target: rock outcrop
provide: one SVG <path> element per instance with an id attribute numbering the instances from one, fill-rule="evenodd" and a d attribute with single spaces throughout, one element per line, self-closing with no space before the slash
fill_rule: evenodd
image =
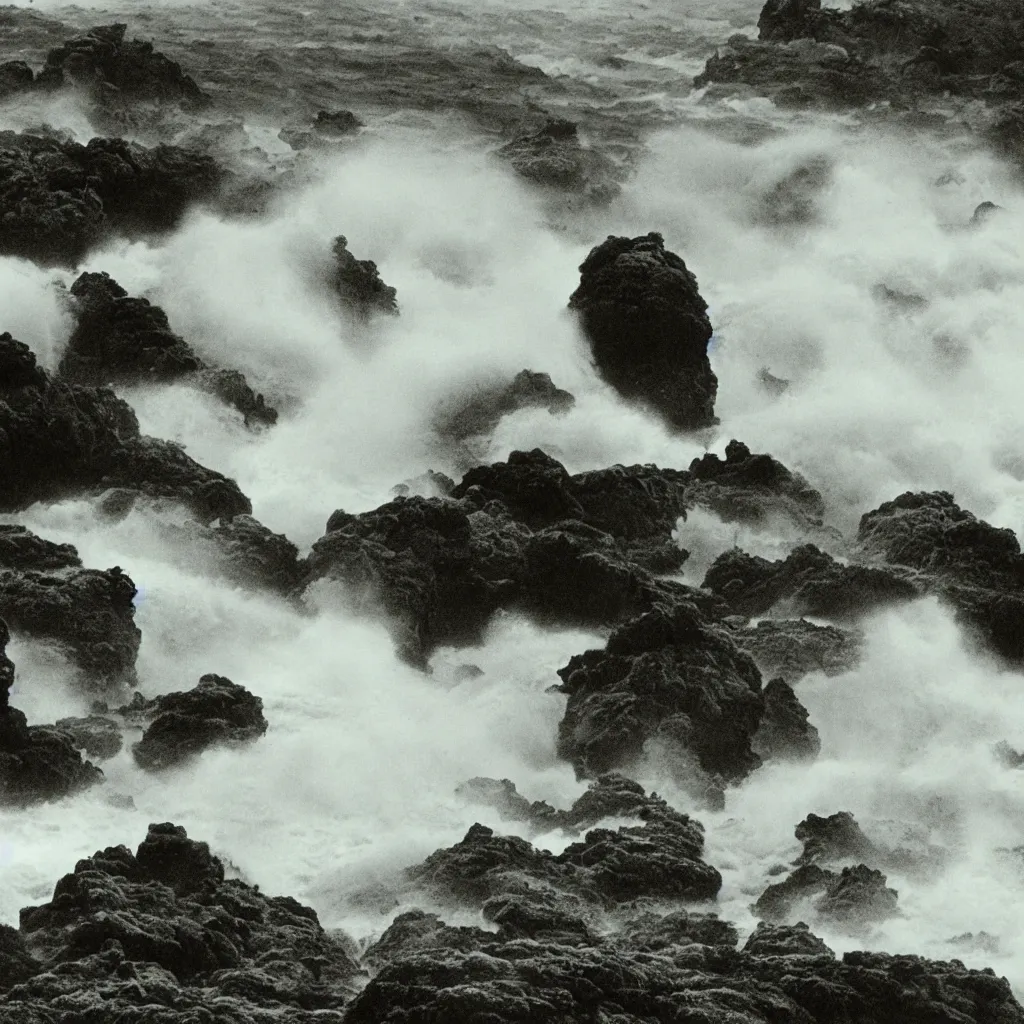
<path id="1" fill-rule="evenodd" d="M 107 273 L 84 273 L 72 284 L 70 292 L 77 321 L 59 365 L 58 377 L 70 383 L 95 386 L 102 385 L 182 382 L 212 394 L 238 410 L 248 425 L 276 423 L 277 412 L 266 405 L 264 398 L 252 390 L 241 373 L 209 367 L 185 340 L 172 331 L 165 312 L 145 299 L 131 297 Z"/>
<path id="2" fill-rule="evenodd" d="M 30 350 L 7 334 L 0 334 L 0 473 L 6 485 L 0 499 L 0 510 L 11 511 L 41 500 L 55 500 L 76 494 L 97 493 L 123 486 L 151 496 L 175 498 L 204 523 L 252 512 L 251 504 L 234 482 L 190 459 L 178 444 L 141 435 L 134 411 L 109 389 L 76 386 L 53 380 L 38 367 Z"/>
<path id="3" fill-rule="evenodd" d="M 717 382 L 706 353 L 713 330 L 695 278 L 678 255 L 666 249 L 661 235 L 654 232 L 634 239 L 612 236 L 592 250 L 580 267 L 581 283 L 570 299 L 569 307 L 577 313 L 599 375 L 627 401 L 640 404 L 655 412 L 674 430 L 690 430 L 713 425 Z"/>
<path id="4" fill-rule="evenodd" d="M 5 226 L 0 238 L 0 255 L 20 256 L 44 266 L 75 267 L 91 248 L 114 234 L 143 235 L 173 229 L 190 206 L 213 197 L 226 179 L 222 169 L 209 157 L 164 144 L 150 149 L 115 138 L 94 138 L 84 145 L 35 134 L 4 131 L 0 133 L 0 218 Z"/>
<path id="5" fill-rule="evenodd" d="M 129 722 L 146 725 L 142 739 L 131 748 L 136 764 L 149 772 L 181 767 L 210 747 L 245 745 L 261 737 L 268 728 L 261 699 L 242 687 L 221 676 L 206 674 L 191 691 L 170 693 L 146 700 L 137 694 L 132 704 L 118 710 Z"/>
<path id="6" fill-rule="evenodd" d="M 376 263 L 370 260 L 358 260 L 348 249 L 347 238 L 339 235 L 334 241 L 332 249 L 334 260 L 333 285 L 345 308 L 359 319 L 368 319 L 372 314 L 398 315 L 399 310 L 396 299 L 396 289 L 387 285 L 380 277 Z"/>

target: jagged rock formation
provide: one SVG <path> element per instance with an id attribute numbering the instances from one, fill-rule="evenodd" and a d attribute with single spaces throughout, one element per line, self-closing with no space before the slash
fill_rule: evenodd
<path id="1" fill-rule="evenodd" d="M 45 726 L 28 726 L 24 713 L 10 706 L 9 695 L 14 681 L 15 667 L 5 653 L 10 634 L 6 623 L 0 618 L 0 807 L 18 806 L 58 799 L 85 789 L 102 780 L 104 773 L 83 758 L 69 737 L 57 728 Z M 4 962 L 6 958 L 2 932 L 0 932 L 0 983 L 5 971 Z"/>
<path id="2" fill-rule="evenodd" d="M 894 916 L 897 912 L 897 892 L 887 887 L 884 874 L 863 864 L 843 868 L 838 874 L 809 863 L 794 870 L 783 882 L 769 885 L 751 909 L 758 916 L 769 921 L 784 921 L 794 913 L 801 913 L 800 907 L 808 905 L 819 915 L 855 929 L 869 923 Z"/>
<path id="3" fill-rule="evenodd" d="M 634 239 L 612 236 L 592 250 L 580 267 L 581 283 L 570 299 L 569 307 L 579 315 L 581 327 L 590 345 L 598 373 L 625 399 L 651 408 L 673 429 L 690 430 L 713 424 L 717 382 L 706 353 L 713 330 L 695 278 L 680 257 L 665 248 L 663 237 L 655 232 Z"/>
<path id="4" fill-rule="evenodd" d="M 158 771 L 182 766 L 208 748 L 216 746 L 237 746 L 247 744 L 262 736 L 268 728 L 261 699 L 242 687 L 221 676 L 206 674 L 191 691 L 165 694 L 147 701 L 137 693 L 134 702 L 118 711 L 130 722 L 147 724 L 142 739 L 131 748 L 136 764 L 148 771 Z"/>
<path id="5" fill-rule="evenodd" d="M 577 124 L 563 119 L 552 119 L 536 130 L 524 132 L 497 150 L 497 155 L 507 160 L 517 173 L 535 184 L 579 195 L 588 203 L 603 205 L 612 201 L 620 192 L 615 165 L 606 157 L 592 149 L 583 145 L 579 137 Z"/>
<path id="6" fill-rule="evenodd" d="M 838 812 L 827 817 L 810 814 L 795 828 L 795 837 L 804 845 L 798 864 L 827 864 L 850 859 L 861 861 L 870 859 L 878 855 L 879 851 L 863 832 L 850 812 Z"/>
<path id="7" fill-rule="evenodd" d="M 56 1012 L 98 1020 L 223 1021 L 233 1024 L 274 1019 L 292 1024 L 341 1023 L 343 1005 L 351 998 L 361 973 L 344 938 L 324 932 L 314 911 L 289 897 L 269 897 L 244 882 L 225 879 L 223 865 L 205 843 L 191 841 L 183 828 L 168 823 L 152 825 L 134 856 L 125 846 L 108 848 L 82 860 L 58 882 L 50 902 L 22 910 L 19 930 L 6 929 L 0 941 L 12 948 L 16 970 L 0 984 L 0 1021 L 43 1021 Z"/>
<path id="8" fill-rule="evenodd" d="M 1024 556 L 1013 530 L 993 527 L 957 505 L 948 492 L 906 493 L 862 516 L 857 532 L 861 555 L 893 567 L 890 571 L 912 571 L 920 589 L 937 595 L 954 608 L 959 622 L 997 653 L 1016 662 L 1024 658 Z"/>
<path id="9" fill-rule="evenodd" d="M 72 285 L 70 291 L 77 321 L 58 369 L 59 378 L 75 384 L 100 385 L 181 382 L 213 394 L 238 410 L 247 424 L 271 425 L 277 421 L 277 412 L 266 405 L 263 396 L 252 391 L 241 372 L 210 368 L 180 336 L 173 333 L 164 310 L 145 299 L 131 297 L 107 273 L 83 273 Z"/>
<path id="10" fill-rule="evenodd" d="M 204 523 L 252 512 L 251 504 L 234 482 L 194 462 L 177 444 L 141 435 L 134 411 L 108 389 L 80 387 L 53 380 L 38 367 L 30 350 L 7 334 L 0 334 L 0 472 L 5 484 L 0 506 L 5 511 L 21 508 L 40 500 L 54 500 L 75 494 L 104 491 L 112 487 L 125 486 L 148 495 L 175 498 Z"/>
<path id="11" fill-rule="evenodd" d="M 5 226 L 0 238 L 0 255 L 19 256 L 46 266 L 75 267 L 90 249 L 114 233 L 145 234 L 173 229 L 189 206 L 213 197 L 226 178 L 212 158 L 164 144 L 150 149 L 118 139 L 94 138 L 85 146 L 35 134 L 4 131 L 0 133 L 0 218 Z"/>
<path id="12" fill-rule="evenodd" d="M 751 745 L 755 753 L 764 760 L 812 760 L 818 755 L 821 745 L 817 729 L 809 722 L 809 715 L 790 686 L 782 678 L 774 678 L 766 684 L 763 691 L 763 713 Z"/>
<path id="13" fill-rule="evenodd" d="M 332 249 L 334 260 L 333 285 L 346 308 L 359 319 L 366 319 L 375 313 L 397 315 L 399 311 L 396 299 L 396 289 L 385 284 L 380 277 L 376 263 L 370 260 L 357 260 L 348 249 L 347 238 L 339 235 L 334 241 Z"/>
<path id="14" fill-rule="evenodd" d="M 58 720 L 54 727 L 70 736 L 76 748 L 83 750 L 88 757 L 98 760 L 105 760 L 116 756 L 123 748 L 123 737 L 117 722 L 100 714 L 92 714 L 83 718 L 67 718 Z"/>

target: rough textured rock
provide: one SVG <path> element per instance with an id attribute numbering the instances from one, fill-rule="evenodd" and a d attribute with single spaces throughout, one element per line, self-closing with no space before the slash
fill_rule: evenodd
<path id="1" fill-rule="evenodd" d="M 840 675 L 852 670 L 859 662 L 863 646 L 863 635 L 855 631 L 834 626 L 822 626 L 803 620 L 780 620 L 769 619 L 760 621 L 755 625 L 732 626 L 732 636 L 738 647 L 750 654 L 764 677 L 771 678 L 780 677 L 793 684 L 806 675 L 815 672 L 820 672 L 828 676 Z"/>
<path id="2" fill-rule="evenodd" d="M 593 249 L 580 267 L 581 282 L 568 304 L 579 315 L 581 326 L 589 342 L 598 372 L 623 398 L 651 408 L 673 429 L 688 430 L 715 424 L 714 410 L 717 382 L 706 353 L 713 330 L 695 278 L 681 258 L 666 249 L 661 235 L 654 232 L 634 239 L 612 236 Z"/>
<path id="3" fill-rule="evenodd" d="M 285 126 L 279 134 L 279 138 L 295 150 L 299 151 L 324 142 L 331 142 L 351 136 L 357 133 L 359 129 L 365 127 L 365 123 L 352 112 L 347 110 L 328 111 L 320 110 L 312 121 L 305 124 Z"/>
<path id="4" fill-rule="evenodd" d="M 809 904 L 817 914 L 848 927 L 855 928 L 897 915 L 897 892 L 886 887 L 886 878 L 881 872 L 860 864 L 843 868 L 839 874 L 821 868 L 813 863 L 796 868 L 783 882 L 768 886 L 751 910 L 758 916 L 769 921 L 783 921 L 800 907 Z"/>
<path id="5" fill-rule="evenodd" d="M 13 366 L 12 376 L 0 373 L 0 474 L 5 482 L 0 508 L 8 512 L 41 500 L 55 500 L 76 494 L 102 491 L 123 486 L 151 496 L 170 497 L 182 502 L 202 523 L 251 513 L 253 507 L 234 482 L 197 464 L 175 443 L 142 436 L 134 413 L 127 404 L 105 388 L 87 388 L 49 380 L 28 349 L 6 334 L 0 336 L 0 371 Z"/>
<path id="6" fill-rule="evenodd" d="M 460 442 L 472 437 L 490 434 L 504 416 L 529 408 L 544 408 L 553 415 L 561 415 L 570 411 L 575 403 L 574 395 L 555 386 L 548 374 L 523 370 L 507 383 L 483 387 L 440 410 L 435 420 L 434 430 L 443 439 Z"/>
<path id="7" fill-rule="evenodd" d="M 785 559 L 774 562 L 733 549 L 722 554 L 710 567 L 702 585 L 726 601 L 736 613 L 747 616 L 761 615 L 773 610 L 779 615 L 812 616 L 846 620 L 887 605 L 916 598 L 923 592 L 908 575 L 897 570 L 856 564 L 843 565 L 812 544 L 796 547 Z"/>
<path id="8" fill-rule="evenodd" d="M 348 249 L 347 238 L 339 235 L 333 242 L 334 270 L 333 282 L 336 290 L 346 308 L 359 318 L 367 318 L 373 314 L 397 315 L 399 311 L 396 299 L 396 289 L 385 284 L 380 277 L 377 266 L 373 261 L 356 259 Z"/>
<path id="9" fill-rule="evenodd" d="M 807 925 L 802 922 L 792 925 L 784 925 L 772 924 L 761 921 L 744 944 L 743 951 L 749 954 L 763 956 L 834 956 L 833 952 L 822 940 L 812 933 Z"/>
<path id="10" fill-rule="evenodd" d="M 559 727 L 558 752 L 585 777 L 639 762 L 649 744 L 662 748 L 684 782 L 697 786 L 718 780 L 737 781 L 762 764 L 751 743 L 766 711 L 760 675 L 751 659 L 736 648 L 726 633 L 706 620 L 695 607 L 680 603 L 670 610 L 654 609 L 613 632 L 605 648 L 575 656 L 559 672 L 568 701 L 564 718 Z"/>
<path id="11" fill-rule="evenodd" d="M 114 757 L 121 751 L 123 744 L 121 729 L 115 721 L 101 715 L 92 715 L 82 718 L 66 718 L 56 721 L 54 728 L 63 731 L 71 737 L 76 748 L 83 750 L 88 757 L 103 760 Z"/>
<path id="12" fill-rule="evenodd" d="M 576 123 L 562 119 L 548 120 L 540 129 L 521 134 L 498 150 L 497 154 L 508 161 L 518 174 L 535 184 L 569 192 L 582 197 L 586 202 L 601 205 L 607 204 L 620 193 L 615 164 L 600 153 L 582 144 Z"/>
<path id="13" fill-rule="evenodd" d="M 60 378 L 74 384 L 93 385 L 160 383 L 186 383 L 213 394 L 239 411 L 247 424 L 273 424 L 277 418 L 277 411 L 267 406 L 262 395 L 254 393 L 240 372 L 214 369 L 208 366 L 181 337 L 173 333 L 164 310 L 144 299 L 130 297 L 107 273 L 83 273 L 70 288 L 77 321 L 57 371 Z"/>
<path id="14" fill-rule="evenodd" d="M 105 106 L 121 103 L 149 102 L 174 104 L 188 110 L 198 110 L 210 105 L 210 98 L 178 64 L 154 49 L 153 44 L 138 39 L 125 41 L 126 24 L 113 24 L 93 28 L 50 50 L 45 67 L 39 72 L 38 83 L 49 89 L 68 83 L 86 89 L 94 100 Z"/>
<path id="15" fill-rule="evenodd" d="M 58 729 L 46 726 L 28 726 L 24 713 L 10 706 L 9 697 L 16 669 L 6 654 L 6 646 L 10 639 L 7 624 L 0 618 L 0 806 L 22 806 L 61 798 L 81 791 L 102 780 L 104 774 L 83 758 L 69 737 Z M 7 972 L 4 934 L 0 931 L 0 981 Z"/>
<path id="16" fill-rule="evenodd" d="M 204 843 L 192 842 L 183 829 L 170 824 L 151 825 L 135 856 L 124 846 L 109 848 L 81 861 L 57 883 L 51 902 L 22 910 L 18 935 L 23 956 L 33 956 L 21 970 L 23 980 L 0 995 L 0 1020 L 49 1020 L 53 1013 L 98 1021 L 157 1021 L 163 1024 L 210 1021 L 303 1024 L 341 1024 L 343 1005 L 351 998 L 360 972 L 348 950 L 348 941 L 325 933 L 313 911 L 288 897 L 269 897 L 241 881 L 225 880 L 223 866 Z"/>
<path id="17" fill-rule="evenodd" d="M 808 713 L 790 686 L 781 677 L 769 681 L 763 689 L 763 714 L 756 733 L 752 741 L 752 750 L 764 760 L 812 760 L 818 755 L 821 745 L 817 730 L 808 720 Z"/>
<path id="18" fill-rule="evenodd" d="M 796 827 L 795 836 L 803 845 L 803 851 L 799 859 L 799 864 L 828 864 L 851 859 L 861 861 L 868 860 L 878 855 L 878 850 L 862 831 L 850 812 L 838 812 L 827 817 L 810 814 Z"/>
<path id="19" fill-rule="evenodd" d="M 146 723 L 145 735 L 131 748 L 136 763 L 149 772 L 180 767 L 210 747 L 244 745 L 262 736 L 268 728 L 261 699 L 242 687 L 221 676 L 206 674 L 191 691 L 170 693 L 146 701 L 137 694 L 134 703 L 118 710 L 131 722 Z"/>
<path id="20" fill-rule="evenodd" d="M 70 544 L 58 544 L 37 536 L 23 526 L 11 524 L 0 524 L 0 570 L 56 570 L 80 567 L 82 563 L 74 546 Z"/>
<path id="21" fill-rule="evenodd" d="M 1014 531 L 993 527 L 957 505 L 949 492 L 906 493 L 861 517 L 857 538 L 862 555 L 904 571 L 913 570 L 918 585 L 925 591 L 937 594 L 955 610 L 958 621 L 1000 655 L 1015 661 L 1024 660 L 1024 558 Z"/>
<path id="22" fill-rule="evenodd" d="M 222 171 L 211 158 L 164 144 L 150 149 L 118 139 L 94 138 L 86 145 L 26 133 L 0 132 L 0 217 L 5 227 L 0 239 L 0 255 L 21 256 L 45 266 L 75 267 L 91 248 L 115 233 L 137 235 L 174 229 L 187 207 L 213 197 L 225 179 Z"/>
<path id="23" fill-rule="evenodd" d="M 714 898 L 721 885 L 721 875 L 702 860 L 703 827 L 655 796 L 646 796 L 641 786 L 615 775 L 600 778 L 589 792 L 561 817 L 567 825 L 578 829 L 612 815 L 641 818 L 642 824 L 611 829 L 593 828 L 558 855 L 534 848 L 528 841 L 515 836 L 499 836 L 483 825 L 475 824 L 459 844 L 431 855 L 424 863 L 406 871 L 411 886 L 441 900 L 474 907 L 509 892 L 534 899 L 536 889 L 548 889 L 564 895 L 580 897 L 597 907 L 609 907 L 641 898 L 700 901 Z M 595 817 L 595 806 L 602 808 Z"/>
<path id="24" fill-rule="evenodd" d="M 104 571 L 80 568 L 70 568 L 45 572 L 0 570 L 0 613 L 14 631 L 54 642 L 64 650 L 81 671 L 82 686 L 94 690 L 117 689 L 135 682 L 135 663 L 142 635 L 134 621 L 135 584 L 117 567 Z"/>

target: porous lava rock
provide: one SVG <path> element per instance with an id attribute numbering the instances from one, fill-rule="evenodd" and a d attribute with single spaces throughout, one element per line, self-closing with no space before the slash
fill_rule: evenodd
<path id="1" fill-rule="evenodd" d="M 569 307 L 576 312 L 600 376 L 625 399 L 651 409 L 673 429 L 690 430 L 715 424 L 714 403 L 718 385 L 706 352 L 713 332 L 705 303 L 698 290 L 697 280 L 680 257 L 665 248 L 663 236 L 655 232 L 635 238 L 612 236 L 592 250 L 580 267 L 581 283 L 570 299 Z"/>
<path id="2" fill-rule="evenodd" d="M 703 784 L 739 781 L 763 763 L 751 744 L 766 713 L 760 674 L 751 659 L 736 647 L 726 632 L 704 617 L 695 606 L 681 602 L 668 609 L 659 607 L 614 630 L 604 648 L 576 655 L 558 672 L 568 701 L 558 735 L 558 752 L 584 777 L 635 765 L 653 746 L 666 752 L 682 781 L 698 788 Z"/>
<path id="3" fill-rule="evenodd" d="M 172 1024 L 218 1020 L 234 1024 L 275 1020 L 296 1024 L 341 1024 L 343 1007 L 351 999 L 362 973 L 350 954 L 351 944 L 344 936 L 326 933 L 313 910 L 286 896 L 268 896 L 242 881 L 226 879 L 223 865 L 205 843 L 192 841 L 181 826 L 154 823 L 135 854 L 123 846 L 108 848 L 78 862 L 73 872 L 59 880 L 49 903 L 22 909 L 17 939 L 21 976 L 0 987 L 0 1021 L 50 1020 L 55 1012 L 98 1021 L 152 1020 Z"/>
<path id="4" fill-rule="evenodd" d="M 172 331 L 165 312 L 145 299 L 132 297 L 106 273 L 87 272 L 81 275 L 69 288 L 77 321 L 58 368 L 59 379 L 86 386 L 180 382 L 213 394 L 240 412 L 246 424 L 273 424 L 277 418 L 277 411 L 267 406 L 263 396 L 254 392 L 240 372 L 213 368 L 207 365 L 185 340 Z"/>
<path id="5" fill-rule="evenodd" d="M 36 803 L 59 799 L 86 789 L 102 780 L 103 773 L 83 758 L 71 739 L 59 729 L 47 726 L 28 726 L 24 713 L 10 705 L 10 691 L 14 683 L 15 667 L 5 651 L 11 637 L 7 624 L 0 618 L 0 807 L 21 807 Z M 4 977 L 6 960 L 3 937 L 0 933 L 0 979 Z"/>
<path id="6" fill-rule="evenodd" d="M 263 714 L 263 701 L 243 687 L 219 675 L 206 674 L 192 690 L 162 695 L 147 701 L 139 698 L 119 711 L 128 721 L 147 724 L 142 739 L 131 748 L 136 764 L 146 770 L 155 772 L 182 766 L 209 748 L 216 746 L 240 746 L 250 743 L 265 734 L 268 724 Z"/>
<path id="7" fill-rule="evenodd" d="M 372 314 L 397 315 L 399 311 L 396 299 L 396 289 L 387 285 L 380 277 L 376 262 L 369 260 L 359 260 L 349 251 L 347 239 L 343 236 L 338 236 L 334 239 L 332 250 L 334 261 L 333 285 L 343 304 L 352 314 L 361 319 L 368 319 Z"/>
<path id="8" fill-rule="evenodd" d="M 114 234 L 143 235 L 174 229 L 189 206 L 213 198 L 226 179 L 223 171 L 210 157 L 165 144 L 150 149 L 115 138 L 93 138 L 85 145 L 28 133 L 4 131 L 0 133 L 0 218 L 5 226 L 0 238 L 0 255 L 20 256 L 45 266 L 75 267 L 90 249 Z"/>
<path id="9" fill-rule="evenodd" d="M 31 352 L 7 333 L 0 335 L 0 473 L 5 483 L 0 510 L 13 511 L 39 501 L 53 501 L 78 494 L 101 493 L 111 488 L 125 487 L 153 497 L 177 499 L 203 523 L 253 512 L 251 504 L 232 480 L 193 461 L 178 444 L 141 435 L 136 417 L 130 406 L 108 389 L 78 386 L 52 380 L 38 367 Z"/>
<path id="10" fill-rule="evenodd" d="M 793 925 L 772 924 L 761 920 L 742 948 L 745 953 L 762 956 L 835 956 L 830 948 L 818 937 L 812 933 L 806 923 L 800 922 Z"/>

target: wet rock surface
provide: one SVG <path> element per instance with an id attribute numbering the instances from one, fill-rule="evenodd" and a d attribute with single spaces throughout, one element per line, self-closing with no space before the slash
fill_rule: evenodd
<path id="1" fill-rule="evenodd" d="M 41 500 L 51 500 L 123 486 L 151 496 L 176 498 L 203 522 L 252 512 L 251 504 L 233 481 L 196 463 L 175 443 L 141 435 L 136 417 L 129 405 L 106 388 L 83 387 L 52 380 L 38 367 L 30 350 L 7 334 L 0 335 L 0 371 L 12 365 L 14 373 L 0 372 L 0 470 L 7 486 L 0 498 L 0 509 L 8 512 Z"/>
<path id="2" fill-rule="evenodd" d="M 166 694 L 147 701 L 137 693 L 133 702 L 118 711 L 130 723 L 146 725 L 142 739 L 131 748 L 135 762 L 146 771 L 156 772 L 184 765 L 207 749 L 220 746 L 243 746 L 261 737 L 268 728 L 261 699 L 242 687 L 221 676 L 206 674 L 192 690 Z"/>
<path id="3" fill-rule="evenodd" d="M 396 299 L 396 289 L 387 285 L 381 278 L 376 263 L 370 260 L 359 260 L 349 251 L 347 239 L 339 235 L 334 241 L 332 248 L 334 263 L 333 285 L 343 304 L 356 317 L 365 319 L 374 314 L 397 315 L 399 311 Z"/>
<path id="4" fill-rule="evenodd" d="M 89 272 L 81 275 L 70 287 L 76 324 L 58 368 L 58 378 L 74 384 L 95 386 L 99 385 L 163 383 L 184 383 L 213 394 L 239 411 L 247 424 L 274 424 L 278 412 L 266 405 L 264 398 L 252 390 L 240 372 L 210 368 L 184 339 L 174 333 L 163 310 L 144 299 L 131 297 L 108 274 Z"/>
<path id="5" fill-rule="evenodd" d="M 784 620 L 764 619 L 754 625 L 750 624 L 731 626 L 733 638 L 738 647 L 750 654 L 765 678 L 782 678 L 792 684 L 811 672 L 821 672 L 827 676 L 843 675 L 857 666 L 862 652 L 864 639 L 857 631 L 831 626 L 822 626 L 806 620 Z"/>
<path id="6" fill-rule="evenodd" d="M 581 283 L 570 299 L 569 307 L 579 315 L 581 328 L 590 345 L 597 371 L 625 400 L 649 407 L 674 429 L 691 430 L 713 424 L 717 382 L 706 353 L 713 330 L 695 278 L 680 257 L 665 248 L 663 236 L 654 232 L 634 239 L 612 236 L 592 250 L 580 267 Z"/>

